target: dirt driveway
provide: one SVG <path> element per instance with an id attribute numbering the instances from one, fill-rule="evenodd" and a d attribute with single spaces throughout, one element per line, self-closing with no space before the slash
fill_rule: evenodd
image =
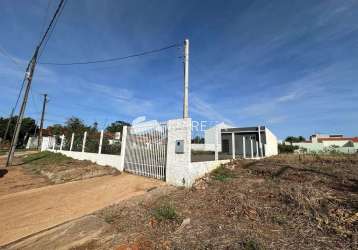
<path id="1" fill-rule="evenodd" d="M 131 197 L 145 193 L 147 189 L 166 184 L 157 180 L 126 174 L 122 174 L 118 176 L 111 176 L 99 177 L 85 180 L 38 188 L 16 193 L 0 196 L 0 246 L 40 231 L 62 223 L 85 215 Z"/>

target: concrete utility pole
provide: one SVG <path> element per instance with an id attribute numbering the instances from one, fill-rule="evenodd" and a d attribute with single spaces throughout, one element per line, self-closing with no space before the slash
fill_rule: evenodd
<path id="1" fill-rule="evenodd" d="M 34 54 L 29 63 L 26 70 L 24 81 L 26 81 L 26 87 L 24 96 L 15 128 L 14 137 L 13 135 L 10 148 L 7 159 L 6 166 L 7 167 L 12 164 L 12 162 L 17 144 L 23 117 L 25 112 L 28 97 L 34 72 L 38 57 L 39 51 L 48 35 L 55 22 L 56 19 L 60 13 L 60 11 L 64 5 L 64 0 L 61 0 L 48 26 L 45 32 L 37 46 L 35 50 Z"/>
<path id="2" fill-rule="evenodd" d="M 41 147 L 42 140 L 43 128 L 44 118 L 46 106 L 47 102 L 48 104 L 47 94 L 44 94 L 43 106 L 42 111 L 41 117 L 40 128 L 38 139 L 37 148 L 40 149 Z"/>
<path id="3" fill-rule="evenodd" d="M 183 114 L 183 118 L 187 118 L 189 117 L 188 104 L 189 86 L 189 41 L 190 40 L 186 39 L 184 41 L 184 95 Z"/>
<path id="4" fill-rule="evenodd" d="M 25 111 L 29 93 L 31 85 L 32 79 L 36 64 L 39 50 L 38 46 L 35 51 L 34 55 L 30 62 L 25 76 L 26 78 L 26 87 L 24 96 L 17 121 L 9 152 L 7 158 L 6 167 L 10 165 L 11 165 L 14 155 L 15 150 L 17 145 L 22 122 Z"/>

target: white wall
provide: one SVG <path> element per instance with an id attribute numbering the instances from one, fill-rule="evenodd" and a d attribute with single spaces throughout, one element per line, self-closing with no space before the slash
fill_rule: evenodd
<path id="1" fill-rule="evenodd" d="M 276 155 L 278 154 L 278 144 L 277 137 L 267 128 L 265 128 L 266 144 L 264 145 L 265 149 L 265 155 L 266 157 Z"/>
<path id="2" fill-rule="evenodd" d="M 188 170 L 187 177 L 187 181 L 186 186 L 190 187 L 191 186 L 194 184 L 195 180 L 196 180 L 202 177 L 206 174 L 212 171 L 218 167 L 222 164 L 224 164 L 230 161 L 231 160 L 221 160 L 219 161 L 214 161 L 196 162 L 192 162 L 190 165 L 189 172 Z"/>
<path id="3" fill-rule="evenodd" d="M 220 152 L 222 151 L 221 142 L 221 129 L 230 128 L 232 128 L 232 126 L 230 126 L 222 122 L 208 129 L 204 132 L 205 142 L 206 147 L 205 148 L 206 151 L 213 151 L 215 150 L 215 146 L 216 140 L 215 136 L 217 136 L 218 147 L 218 151 Z"/>
<path id="4" fill-rule="evenodd" d="M 192 143 L 191 146 L 192 150 L 195 151 L 206 151 L 206 145 L 204 144 L 196 144 Z"/>
<path id="5" fill-rule="evenodd" d="M 79 160 L 88 160 L 99 165 L 106 166 L 110 166 L 115 168 L 119 170 L 119 171 L 123 171 L 122 166 L 123 166 L 122 162 L 123 158 L 119 155 L 110 155 L 106 154 L 90 153 L 83 152 L 69 151 L 64 151 L 48 149 L 48 151 L 54 152 L 56 153 L 60 153 L 69 157 Z"/>
<path id="6" fill-rule="evenodd" d="M 168 136 L 167 155 L 166 178 L 166 182 L 173 185 L 178 186 L 187 186 L 188 180 L 188 174 L 190 166 L 191 160 L 191 121 L 190 117 L 185 119 L 169 120 L 167 124 L 168 128 Z M 176 141 L 179 140 L 184 140 L 184 153 L 179 154 L 175 153 Z"/>

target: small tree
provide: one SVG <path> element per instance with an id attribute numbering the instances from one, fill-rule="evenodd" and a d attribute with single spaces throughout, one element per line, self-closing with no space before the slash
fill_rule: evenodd
<path id="1" fill-rule="evenodd" d="M 112 123 L 111 122 L 111 126 L 110 124 L 106 129 L 107 132 L 115 133 L 116 132 L 121 132 L 121 134 L 123 130 L 123 126 L 131 126 L 131 124 L 124 121 L 116 121 Z"/>

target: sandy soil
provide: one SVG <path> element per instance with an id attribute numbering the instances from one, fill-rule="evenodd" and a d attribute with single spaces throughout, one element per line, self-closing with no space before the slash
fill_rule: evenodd
<path id="1" fill-rule="evenodd" d="M 23 171 L 25 170 L 21 167 L 17 166 L 16 167 L 6 168 L 0 167 L 0 196 L 6 195 L 12 193 L 20 192 L 26 190 L 46 186 L 51 184 L 48 179 L 38 175 L 31 174 L 27 171 Z"/>
<path id="2" fill-rule="evenodd" d="M 90 213 L 134 196 L 142 194 L 154 187 L 164 185 L 164 182 L 156 180 L 128 174 L 124 174 L 117 176 L 107 176 L 43 187 L 1 196 L 0 197 L 0 246 L 29 235 Z"/>

